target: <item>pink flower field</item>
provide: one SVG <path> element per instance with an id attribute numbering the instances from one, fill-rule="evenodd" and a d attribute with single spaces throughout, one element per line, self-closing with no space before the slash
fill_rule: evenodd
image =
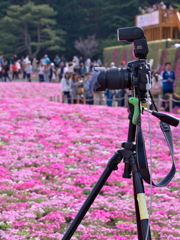
<path id="1" fill-rule="evenodd" d="M 127 109 L 103 106 L 69 105 L 49 101 L 49 96 L 60 95 L 60 85 L 55 83 L 22 83 L 0 83 L 0 190 L 0 240 L 60 240 L 70 223 L 77 213 L 92 188 L 97 181 L 105 167 L 108 160 L 127 138 L 128 126 Z M 75 233 L 71 240 L 137 240 L 133 194 L 132 180 L 122 178 L 124 163 L 120 162 L 118 170 L 113 172 Z M 174 178 L 165 188 L 153 188 L 153 198 L 151 218 L 151 229 L 152 239 L 161 240 L 169 240 L 180 239 L 180 125 L 176 128 L 172 128 L 177 172 Z M 171 159 L 169 151 L 159 126 L 159 120 L 151 116 L 152 142 L 153 179 L 158 180 L 162 179 L 171 167 Z M 149 157 L 149 139 L 147 113 L 145 113 L 142 118 L 147 153 Z M 145 183 L 145 190 L 149 207 L 150 204 L 150 186 Z"/>

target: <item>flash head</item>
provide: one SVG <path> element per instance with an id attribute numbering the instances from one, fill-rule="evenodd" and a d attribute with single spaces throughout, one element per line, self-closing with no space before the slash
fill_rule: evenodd
<path id="1" fill-rule="evenodd" d="M 119 28 L 117 31 L 118 42 L 119 41 L 126 41 L 131 43 L 132 41 L 134 48 L 134 54 L 136 58 L 142 59 L 146 59 L 146 57 L 148 53 L 148 47 L 146 37 L 145 37 L 143 29 L 138 27 L 130 27 L 126 28 Z"/>
<path id="2" fill-rule="evenodd" d="M 123 41 L 132 42 L 137 39 L 140 39 L 144 37 L 144 32 L 142 28 L 138 27 L 128 27 L 126 28 L 119 28 L 117 31 L 118 42 L 119 41 Z"/>

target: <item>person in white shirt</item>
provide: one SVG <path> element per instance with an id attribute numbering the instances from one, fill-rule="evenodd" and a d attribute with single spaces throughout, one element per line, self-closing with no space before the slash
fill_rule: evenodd
<path id="1" fill-rule="evenodd" d="M 75 69 L 76 63 L 74 62 L 70 62 L 66 64 L 67 68 L 68 68 L 68 72 L 71 73 L 75 72 L 74 71 L 74 67 Z"/>
<path id="2" fill-rule="evenodd" d="M 165 2 L 161 2 L 160 5 L 161 10 L 162 9 L 166 9 L 167 8 L 165 4 L 163 3 Z"/>
<path id="3" fill-rule="evenodd" d="M 87 63 L 87 62 L 84 63 L 86 68 L 86 73 L 89 73 L 90 72 L 90 68 Z"/>
<path id="4" fill-rule="evenodd" d="M 102 62 L 100 58 L 98 58 L 97 63 L 100 67 L 102 66 Z"/>
<path id="5" fill-rule="evenodd" d="M 68 63 L 66 63 L 65 67 L 63 69 L 63 79 L 65 75 L 68 71 Z"/>
<path id="6" fill-rule="evenodd" d="M 90 69 L 91 65 L 91 59 L 89 57 L 86 61 L 86 62 Z"/>
<path id="7" fill-rule="evenodd" d="M 69 105 L 71 103 L 72 87 L 72 78 L 71 80 L 70 75 L 67 71 L 61 81 L 61 85 L 62 97 L 62 101 L 64 104 L 64 100 L 65 96 L 67 97 Z"/>
<path id="8" fill-rule="evenodd" d="M 24 64 L 28 64 L 30 62 L 29 57 L 29 55 L 27 55 L 25 59 L 23 61 Z"/>
<path id="9" fill-rule="evenodd" d="M 29 61 L 26 66 L 25 69 L 26 74 L 27 78 L 28 81 L 31 82 L 31 78 L 32 68 L 31 62 Z"/>
<path id="10" fill-rule="evenodd" d="M 72 62 L 75 63 L 75 66 L 79 66 L 79 58 L 76 56 L 74 56 Z"/>
<path id="11" fill-rule="evenodd" d="M 112 62 L 111 61 L 110 68 L 116 68 L 115 64 L 116 63 Z"/>

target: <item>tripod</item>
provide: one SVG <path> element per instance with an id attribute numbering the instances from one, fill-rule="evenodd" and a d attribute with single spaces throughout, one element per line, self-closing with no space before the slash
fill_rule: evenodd
<path id="1" fill-rule="evenodd" d="M 123 158 L 125 164 L 124 169 L 123 178 L 131 178 L 132 174 L 133 181 L 134 199 L 135 205 L 136 219 L 138 236 L 138 240 L 151 240 L 151 235 L 149 225 L 149 220 L 144 191 L 144 187 L 142 179 L 139 171 L 137 166 L 136 157 L 136 147 L 135 143 L 136 127 L 132 122 L 134 111 L 134 106 L 128 102 L 129 121 L 129 125 L 127 141 L 122 143 L 122 148 L 119 149 L 109 160 L 104 171 L 86 200 L 78 213 L 61 240 L 69 240 L 72 236 L 90 207 L 99 193 L 101 189 L 112 172 L 113 171 L 118 169 L 118 165 Z"/>

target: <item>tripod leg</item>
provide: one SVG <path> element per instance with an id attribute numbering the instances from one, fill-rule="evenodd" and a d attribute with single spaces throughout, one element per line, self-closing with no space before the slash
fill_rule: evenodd
<path id="1" fill-rule="evenodd" d="M 117 170 L 118 169 L 117 166 L 121 161 L 123 157 L 123 156 L 120 152 L 116 152 L 109 160 L 105 170 L 104 171 L 96 184 L 86 200 L 78 213 L 68 229 L 64 235 L 62 239 L 63 240 L 67 240 L 71 239 L 71 238 L 74 233 L 85 215 L 95 199 L 103 186 L 113 170 Z"/>
<path id="2" fill-rule="evenodd" d="M 133 161 L 132 166 L 133 183 L 134 193 L 134 197 L 136 213 L 136 217 L 138 233 L 138 240 L 151 240 L 150 228 L 149 223 L 149 217 L 146 203 L 144 189 L 143 182 L 137 169 L 136 162 L 135 164 L 135 159 L 131 160 Z"/>

